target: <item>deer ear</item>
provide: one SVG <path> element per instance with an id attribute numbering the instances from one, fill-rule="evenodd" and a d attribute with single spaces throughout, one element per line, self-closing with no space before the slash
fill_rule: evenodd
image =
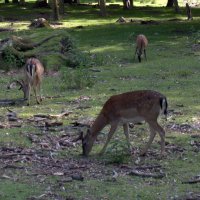
<path id="1" fill-rule="evenodd" d="M 21 90 L 24 86 L 24 81 L 22 80 L 20 81 L 16 80 L 16 84 L 17 82 L 20 86 L 21 87 L 17 90 Z"/>

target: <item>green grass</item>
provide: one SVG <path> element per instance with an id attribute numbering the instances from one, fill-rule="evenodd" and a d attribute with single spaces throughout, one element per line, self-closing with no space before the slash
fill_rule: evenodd
<path id="1" fill-rule="evenodd" d="M 96 179 L 86 175 L 83 182 L 75 181 L 59 185 L 57 181 L 68 176 L 54 177 L 47 175 L 44 181 L 40 181 L 40 177 L 27 176 L 22 170 L 0 168 L 0 199 L 17 199 L 24 200 L 33 196 L 37 197 L 45 193 L 49 188 L 55 193 L 63 198 L 86 199 L 115 199 L 119 200 L 126 199 L 167 199 L 180 198 L 189 192 L 200 192 L 200 184 L 182 184 L 182 181 L 188 180 L 194 176 L 199 175 L 200 163 L 200 157 L 199 152 L 195 152 L 191 144 L 191 134 L 199 134 L 199 130 L 184 133 L 167 128 L 168 123 L 180 123 L 193 124 L 200 121 L 199 113 L 200 107 L 200 86 L 199 51 L 193 52 L 192 47 L 200 37 L 200 20 L 199 9 L 192 9 L 194 21 L 186 21 L 184 7 L 178 15 L 171 9 L 159 7 L 135 7 L 134 10 L 125 11 L 121 8 L 108 8 L 109 14 L 107 18 L 101 18 L 98 14 L 98 9 L 87 6 L 80 6 L 76 7 L 66 6 L 67 15 L 62 18 L 63 25 L 56 29 L 27 29 L 28 21 L 37 17 L 37 12 L 43 12 L 48 15 L 52 11 L 43 9 L 31 9 L 33 4 L 29 3 L 26 10 L 18 6 L 4 5 L 0 7 L 1 15 L 6 19 L 0 23 L 0 28 L 9 27 L 10 23 L 6 18 L 10 16 L 17 19 L 13 24 L 14 32 L 1 32 L 0 40 L 13 34 L 20 36 L 28 36 L 34 41 L 39 41 L 51 34 L 59 34 L 59 36 L 49 41 L 43 45 L 31 51 L 40 54 L 41 61 L 45 62 L 47 71 L 52 73 L 66 67 L 64 62 L 56 55 L 60 48 L 59 44 L 60 38 L 66 34 L 70 34 L 76 42 L 79 49 L 84 52 L 89 53 L 93 59 L 93 65 L 89 62 L 87 68 L 100 69 L 100 72 L 90 72 L 94 83 L 93 87 L 86 87 L 79 90 L 69 89 L 64 84 L 67 79 L 61 80 L 60 75 L 45 75 L 43 82 L 42 92 L 43 96 L 61 96 L 57 98 L 45 98 L 41 105 L 36 105 L 34 98 L 32 98 L 30 107 L 25 106 L 14 106 L 8 107 L 24 119 L 26 119 L 37 113 L 50 114 L 57 114 L 64 110 L 70 110 L 74 112 L 62 120 L 65 126 L 82 117 L 96 116 L 104 103 L 111 95 L 133 90 L 146 89 L 151 89 L 159 91 L 167 96 L 170 110 L 181 114 L 172 114 L 167 121 L 159 120 L 166 130 L 166 141 L 185 149 L 183 153 L 177 152 L 168 153 L 167 158 L 159 159 L 151 155 L 144 160 L 144 164 L 160 164 L 167 176 L 162 179 L 144 178 L 125 175 L 118 177 L 116 182 L 112 182 L 112 171 L 120 165 L 114 162 L 124 163 L 134 168 L 137 155 L 126 155 L 126 141 L 121 128 L 117 131 L 104 156 L 100 158 L 96 155 L 102 147 L 105 140 L 106 134 L 100 134 L 98 144 L 95 144 L 90 159 L 92 163 L 100 162 L 99 167 L 100 171 L 104 169 L 107 173 Z M 0 130 L 0 147 L 7 146 L 35 148 L 26 137 L 26 133 L 38 134 L 41 138 L 45 132 L 25 122 L 22 128 L 6 129 Z M 19 69 L 15 69 L 17 73 L 11 74 L 5 72 L 0 74 L 0 99 L 22 98 L 22 93 L 15 89 L 7 90 L 7 84 L 12 80 L 21 77 Z M 135 44 L 135 36 L 140 33 L 144 33 L 150 42 L 147 51 L 147 62 L 143 59 L 141 64 L 134 60 Z M 141 149 L 144 145 L 148 138 L 147 125 L 141 125 L 131 130 L 131 142 L 135 149 Z M 73 159 L 80 162 L 81 147 L 77 144 L 76 148 L 59 151 L 56 158 Z M 115 21 L 121 16 L 131 19 L 144 20 L 158 20 L 160 25 L 143 25 L 136 23 L 119 24 Z M 160 145 L 156 142 L 160 139 L 157 137 L 151 148 L 152 152 L 160 152 Z M 73 101 L 82 96 L 90 96 L 89 100 L 78 103 Z M 7 107 L 0 107 L 1 116 L 5 118 Z M 19 182 L 1 178 L 3 174 L 15 179 Z M 29 169 L 32 164 L 17 163 Z M 86 106 L 88 109 L 78 109 L 78 106 Z M 175 18 L 182 21 L 167 21 Z M 62 133 L 51 132 L 51 136 Z M 52 195 L 45 199 L 55 199 Z M 82 29 L 74 28 L 83 25 Z M 115 150 L 111 149 L 119 143 Z M 102 132 L 107 133 L 108 127 Z M 140 5 L 138 0 L 135 5 Z"/>

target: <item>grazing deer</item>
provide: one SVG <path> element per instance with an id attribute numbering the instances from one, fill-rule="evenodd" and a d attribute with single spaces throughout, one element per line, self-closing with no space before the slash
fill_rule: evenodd
<path id="1" fill-rule="evenodd" d="M 165 96 L 155 91 L 147 90 L 137 91 L 129 92 L 117 95 L 111 96 L 104 105 L 100 113 L 97 117 L 90 129 L 88 129 L 85 137 L 82 136 L 82 141 L 83 155 L 88 156 L 93 146 L 93 144 L 97 137 L 99 132 L 108 124 L 111 126 L 110 130 L 108 134 L 107 140 L 103 148 L 100 153 L 100 155 L 104 153 L 109 142 L 116 130 L 119 125 L 123 125 L 124 133 L 126 137 L 128 143 L 129 149 L 131 146 L 129 139 L 129 125 L 128 127 L 129 122 L 136 123 L 143 121 L 147 122 L 150 128 L 150 137 L 145 148 L 141 153 L 141 155 L 145 155 L 153 140 L 157 132 L 161 139 L 161 153 L 163 156 L 165 149 L 165 132 L 162 127 L 158 124 L 157 119 L 161 111 L 166 117 L 167 113 L 167 100 Z"/>
<path id="2" fill-rule="evenodd" d="M 31 91 L 32 87 L 33 89 L 37 103 L 39 104 L 42 100 L 40 90 L 41 83 L 42 81 L 42 77 L 44 72 L 44 68 L 42 64 L 38 59 L 34 58 L 30 58 L 26 61 L 24 69 L 25 79 L 21 81 L 18 81 L 21 87 L 20 88 L 24 93 L 24 98 L 28 100 L 27 106 L 28 105 L 30 105 L 30 98 Z M 39 99 L 37 95 L 37 94 L 39 91 Z"/>
<path id="3" fill-rule="evenodd" d="M 139 62 L 141 62 L 141 57 L 144 51 L 145 60 L 146 59 L 147 61 L 146 52 L 146 48 L 148 44 L 148 41 L 145 35 L 140 34 L 140 35 L 137 36 L 136 41 L 136 48 L 135 55 L 136 56 L 137 53 Z M 135 58 L 134 56 L 134 60 Z"/>

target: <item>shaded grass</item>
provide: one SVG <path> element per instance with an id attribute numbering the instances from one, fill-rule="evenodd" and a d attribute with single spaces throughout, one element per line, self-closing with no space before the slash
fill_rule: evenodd
<path id="1" fill-rule="evenodd" d="M 6 200 L 18 200 L 27 199 L 28 196 L 33 196 L 38 194 L 41 189 L 41 185 L 39 189 L 38 183 L 31 182 L 33 183 L 31 185 L 30 182 L 28 187 L 27 188 L 27 183 L 25 183 L 17 181 L 3 180 L 5 181 L 1 181 L 0 186 L 0 198 Z"/>
<path id="2" fill-rule="evenodd" d="M 195 56 L 191 47 L 198 35 L 200 26 L 198 10 L 193 10 L 197 20 L 189 22 L 185 21 L 173 22 L 162 22 L 158 25 L 122 24 L 114 23 L 119 16 L 137 19 L 154 19 L 185 18 L 184 10 L 176 17 L 171 9 L 159 8 L 135 8 L 134 12 L 112 9 L 110 15 L 105 19 L 99 18 L 97 9 L 81 6 L 76 8 L 70 7 L 66 8 L 68 15 L 62 20 L 64 24 L 60 29 L 48 30 L 50 29 L 29 30 L 23 26 L 14 33 L 20 36 L 28 36 L 34 41 L 38 41 L 50 33 L 67 34 L 73 35 L 82 51 L 90 51 L 91 55 L 95 57 L 95 64 L 92 68 L 97 68 L 101 72 L 93 72 L 95 83 L 93 87 L 80 90 L 70 90 L 59 87 L 63 82 L 59 76 L 48 76 L 44 77 L 42 92 L 44 96 L 62 95 L 60 98 L 46 99 L 38 106 L 33 98 L 30 107 L 11 107 L 20 117 L 27 118 L 37 113 L 52 114 L 58 114 L 62 110 L 72 110 L 73 114 L 63 120 L 64 125 L 68 125 L 73 121 L 79 118 L 89 116 L 96 116 L 104 103 L 110 95 L 138 89 L 151 89 L 159 91 L 167 96 L 169 103 L 169 109 L 182 112 L 182 115 L 175 115 L 167 122 L 160 121 L 165 126 L 169 123 L 193 123 L 193 118 L 199 119 L 200 97 L 199 78 L 200 74 L 199 63 L 199 56 Z M 167 129 L 167 141 L 186 149 L 183 154 L 172 153 L 162 160 L 150 156 L 145 159 L 144 164 L 161 164 L 167 175 L 164 179 L 159 180 L 136 177 L 125 175 L 118 178 L 116 182 L 104 179 L 87 179 L 82 182 L 64 183 L 65 191 L 58 187 L 54 190 L 64 197 L 73 197 L 77 199 L 171 199 L 180 197 L 188 192 L 199 192 L 199 184 L 191 185 L 182 184 L 182 180 L 187 180 L 194 176 L 199 174 L 200 164 L 199 152 L 195 153 L 190 145 L 192 132 L 183 134 Z M 45 189 L 49 186 L 49 182 L 44 183 L 45 187 L 40 189 L 33 178 L 22 177 L 23 183 L 18 183 L 4 180 L 0 184 L 0 198 L 7 199 L 25 199 L 31 196 L 44 193 Z M 1 137 L 0 142 L 1 146 L 8 144 L 15 146 L 32 146 L 21 132 L 41 133 L 41 131 L 28 125 L 20 129 L 8 129 L 1 131 Z M 33 51 L 45 54 L 48 48 L 49 54 L 41 55 L 46 63 L 47 70 L 58 69 L 64 65 L 55 54 L 58 49 L 59 37 L 49 41 Z M 145 33 L 149 40 L 147 55 L 148 60 L 141 63 L 134 59 L 134 47 L 135 36 L 140 33 Z M 148 137 L 146 124 L 131 131 L 131 139 L 134 148 L 141 148 Z M 16 98 L 21 97 L 22 93 L 16 90 L 8 91 L 5 86 L 10 81 L 11 75 L 2 75 L 0 81 L 0 98 Z M 25 23 L 37 15 L 36 10 L 23 10 L 15 6 L 11 8 L 7 6 L 0 9 L 5 17 L 9 16 L 8 9 L 17 9 L 12 18 L 22 14 L 21 20 L 27 15 Z M 99 144 L 94 145 L 91 159 L 98 159 L 107 163 L 112 160 L 109 156 L 115 154 L 109 150 L 114 143 L 109 144 L 108 150 L 106 155 L 101 158 L 96 158 L 106 136 L 101 134 Z M 77 158 L 82 149 L 78 147 L 76 152 L 62 151 L 63 156 Z M 76 104 L 71 102 L 82 95 L 91 96 L 90 100 Z M 119 140 L 124 144 L 126 139 L 121 133 L 123 129 L 119 129 L 113 141 Z M 135 157 L 127 156 L 124 163 L 134 167 Z M 160 151 L 160 147 L 155 141 L 150 150 Z M 112 169 L 114 165 L 101 165 L 110 169 L 109 177 L 112 177 Z M 47 179 L 56 184 L 55 178 L 48 175 Z M 7 112 L 7 108 L 0 108 L 3 117 Z M 7 37 L 13 33 L 2 33 L 1 38 Z M 87 105 L 87 109 L 76 109 L 81 105 Z M 79 25 L 83 25 L 83 29 L 74 29 Z M 17 72 L 12 78 L 21 77 Z M 119 150 L 119 154 L 125 150 L 123 148 Z M 0 23 L 0 26 L 5 27 L 5 23 Z M 107 127 L 103 132 L 108 132 Z M 44 12 L 50 13 L 49 9 Z M 160 139 L 156 136 L 156 141 Z"/>

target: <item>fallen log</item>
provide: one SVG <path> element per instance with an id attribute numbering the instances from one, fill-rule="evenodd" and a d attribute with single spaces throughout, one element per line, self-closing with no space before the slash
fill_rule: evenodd
<path id="1" fill-rule="evenodd" d="M 19 99 L 6 99 L 0 100 L 0 106 L 8 106 L 19 105 L 23 104 L 26 100 L 27 99 L 21 98 Z"/>
<path id="2" fill-rule="evenodd" d="M 15 36 L 12 36 L 11 39 L 13 43 L 13 47 L 18 50 L 20 51 L 24 51 L 31 50 L 41 45 L 51 39 L 57 36 L 58 35 L 52 35 L 48 37 L 39 42 L 35 43 L 33 42 L 29 39 L 19 37 Z"/>

